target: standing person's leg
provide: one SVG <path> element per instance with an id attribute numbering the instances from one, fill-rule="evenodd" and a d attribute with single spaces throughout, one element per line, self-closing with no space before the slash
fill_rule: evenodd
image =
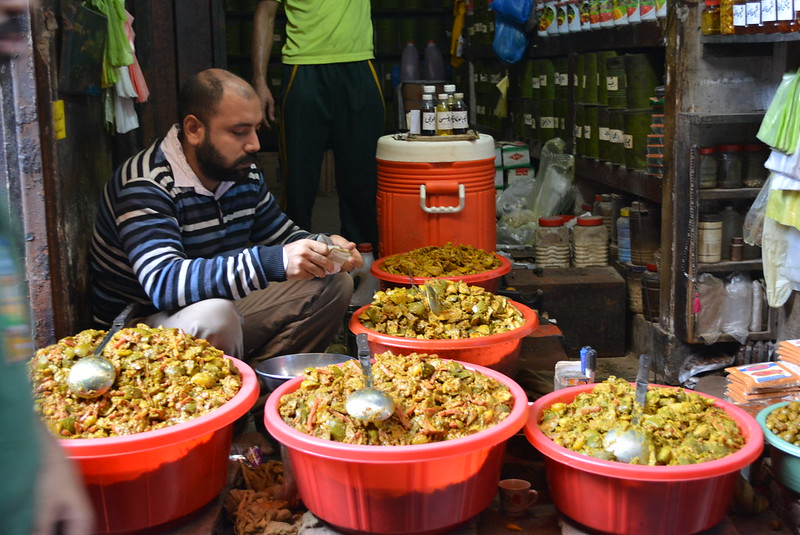
<path id="1" fill-rule="evenodd" d="M 311 227 L 311 216 L 319 185 L 322 162 L 328 139 L 331 112 L 325 104 L 324 90 L 319 81 L 318 71 L 321 66 L 309 65 L 285 65 L 283 73 L 283 94 L 280 107 L 281 122 L 279 143 L 280 159 L 286 190 L 286 214 L 298 225 L 308 231 Z"/>
<path id="2" fill-rule="evenodd" d="M 374 250 L 378 251 L 378 238 L 376 204 L 377 183 L 376 158 L 377 141 L 383 132 L 384 126 L 385 107 L 379 79 L 370 61 L 338 64 L 337 75 L 337 103 L 333 123 L 332 143 L 334 151 L 337 187 L 343 236 L 357 243 L 372 242 Z"/>
<path id="3" fill-rule="evenodd" d="M 314 352 L 323 352 L 332 341 L 342 324 L 353 290 L 353 279 L 348 273 L 340 273 L 318 279 L 272 283 L 266 289 L 257 291 L 235 303 L 244 319 L 244 343 L 246 360 L 253 365 L 260 360 L 283 354 Z"/>

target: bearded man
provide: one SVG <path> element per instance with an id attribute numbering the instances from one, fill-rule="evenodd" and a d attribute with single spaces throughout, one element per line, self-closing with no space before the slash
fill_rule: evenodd
<path id="1" fill-rule="evenodd" d="M 338 264 L 329 257 L 330 246 L 294 224 L 280 208 L 255 163 L 259 144 L 257 131 L 264 122 L 264 109 L 254 89 L 240 77 L 220 69 L 209 69 L 194 76 L 181 90 L 179 101 L 179 122 L 162 138 L 124 163 L 105 187 L 93 235 L 90 260 L 94 320 L 106 327 L 129 302 L 138 303 L 143 316 L 134 320 L 154 327 L 177 328 L 207 341 L 227 354 L 251 362 L 282 354 L 324 351 L 340 329 L 353 289 L 352 279 L 347 272 L 364 265 L 355 244 L 338 235 L 329 236 L 329 242 L 350 252 L 350 259 Z"/>

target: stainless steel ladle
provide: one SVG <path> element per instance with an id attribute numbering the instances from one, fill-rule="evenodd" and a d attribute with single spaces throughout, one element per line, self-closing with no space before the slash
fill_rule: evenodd
<path id="1" fill-rule="evenodd" d="M 112 363 L 101 355 L 104 348 L 115 334 L 125 326 L 132 316 L 138 305 L 132 302 L 116 317 L 106 335 L 93 353 L 82 358 L 71 367 L 66 380 L 67 386 L 72 393 L 79 397 L 89 399 L 99 397 L 110 389 L 116 379 L 116 370 Z"/>
<path id="2" fill-rule="evenodd" d="M 643 464 L 647 463 L 647 456 L 649 452 L 649 440 L 647 435 L 638 424 L 644 411 L 648 383 L 648 376 L 650 356 L 642 353 L 639 360 L 639 367 L 636 379 L 636 387 L 631 422 L 627 428 L 617 427 L 608 431 L 604 438 L 604 446 L 607 451 L 613 454 L 619 462 L 629 463 L 635 458 L 639 458 Z"/>
<path id="3" fill-rule="evenodd" d="M 371 354 L 366 333 L 358 333 L 357 338 L 358 356 L 365 379 L 365 387 L 352 392 L 346 400 L 346 409 L 349 415 L 359 419 L 372 422 L 386 420 L 395 412 L 395 404 L 392 398 L 384 392 L 374 388 L 371 360 Z"/>

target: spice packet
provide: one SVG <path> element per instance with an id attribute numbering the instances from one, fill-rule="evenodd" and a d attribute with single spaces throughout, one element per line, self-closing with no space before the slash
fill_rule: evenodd
<path id="1" fill-rule="evenodd" d="M 729 380 L 737 380 L 744 384 L 747 390 L 757 390 L 766 388 L 787 387 L 800 386 L 800 375 L 793 372 L 786 366 L 781 363 L 775 362 L 764 362 L 740 366 L 730 367 L 724 370 L 730 374 Z"/>

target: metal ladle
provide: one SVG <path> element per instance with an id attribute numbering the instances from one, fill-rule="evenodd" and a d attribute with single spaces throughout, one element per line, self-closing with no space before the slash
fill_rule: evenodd
<path id="1" fill-rule="evenodd" d="M 413 276 L 410 269 L 407 270 L 412 289 L 414 289 L 421 294 L 423 299 L 427 304 L 432 313 L 437 316 L 441 313 L 441 305 L 435 291 L 431 285 L 430 280 L 425 284 L 426 291 L 424 291 L 414 283 Z"/>
<path id="2" fill-rule="evenodd" d="M 645 464 L 649 453 L 649 439 L 639 425 L 639 421 L 644 411 L 648 382 L 648 376 L 650 356 L 642 353 L 639 360 L 639 367 L 636 379 L 636 388 L 630 426 L 626 428 L 616 427 L 608 431 L 604 438 L 604 446 L 607 451 L 613 454 L 619 462 L 630 463 L 633 459 L 638 457 Z"/>
<path id="3" fill-rule="evenodd" d="M 81 359 L 71 367 L 66 380 L 67 386 L 72 393 L 79 397 L 89 399 L 99 397 L 110 389 L 116 379 L 116 370 L 113 364 L 101 355 L 103 350 L 113 336 L 127 324 L 137 306 L 137 303 L 131 303 L 116 317 L 103 340 L 91 354 Z"/>
<path id="4" fill-rule="evenodd" d="M 370 422 L 386 420 L 395 412 L 395 404 L 392 398 L 384 392 L 374 388 L 371 361 L 371 354 L 366 333 L 359 333 L 357 336 L 358 358 L 364 374 L 366 387 L 356 390 L 349 395 L 346 401 L 346 409 L 349 415 L 355 418 Z"/>

